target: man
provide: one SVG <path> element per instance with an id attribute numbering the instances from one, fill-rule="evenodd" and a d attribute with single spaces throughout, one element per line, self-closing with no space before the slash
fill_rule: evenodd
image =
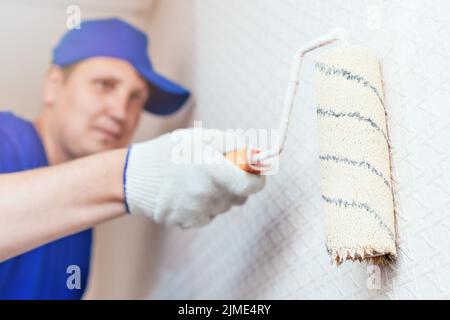
<path id="1" fill-rule="evenodd" d="M 145 215 L 157 222 L 186 228 L 204 225 L 217 215 L 228 210 L 233 205 L 243 204 L 249 195 L 263 189 L 264 177 L 247 173 L 223 158 L 231 150 L 225 146 L 229 135 L 217 130 L 184 129 L 126 148 L 139 122 L 142 110 L 161 115 L 171 114 L 180 108 L 189 96 L 187 90 L 159 75 L 153 70 L 147 52 L 147 39 L 145 34 L 119 19 L 83 21 L 81 29 L 68 31 L 53 51 L 53 63 L 45 76 L 43 92 L 43 109 L 34 124 L 6 112 L 0 113 L 0 267 L 0 299 L 81 299 L 86 286 L 89 269 L 91 241 L 91 227 L 108 220 L 128 213 Z M 201 147 L 203 158 L 199 164 L 173 160 L 187 151 L 182 141 L 189 141 L 188 146 Z M 81 289 L 71 289 L 67 284 L 69 265 L 80 269 Z"/>

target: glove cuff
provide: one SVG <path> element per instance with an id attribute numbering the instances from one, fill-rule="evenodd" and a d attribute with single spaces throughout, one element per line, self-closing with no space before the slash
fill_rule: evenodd
<path id="1" fill-rule="evenodd" d="M 134 144 L 129 147 L 126 159 L 124 171 L 124 202 L 128 213 L 135 214 L 153 215 L 157 204 L 156 202 L 162 181 L 164 161 L 163 157 L 157 149 L 152 147 L 154 141 Z"/>

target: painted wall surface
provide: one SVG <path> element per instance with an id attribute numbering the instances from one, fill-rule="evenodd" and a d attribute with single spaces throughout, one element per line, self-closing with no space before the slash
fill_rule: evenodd
<path id="1" fill-rule="evenodd" d="M 148 298 L 374 298 L 381 299 L 404 298 L 450 298 L 450 156 L 450 110 L 448 106 L 450 99 L 450 47 L 447 40 L 450 31 L 448 1 L 342 1 L 328 0 L 314 1 L 274 0 L 180 1 L 162 1 L 151 28 L 158 30 L 156 41 L 158 55 L 164 56 L 167 64 L 188 60 L 194 71 L 189 80 L 197 96 L 195 119 L 203 120 L 204 127 L 227 128 L 273 128 L 277 126 L 290 68 L 292 54 L 303 44 L 335 27 L 347 28 L 351 41 L 371 47 L 381 59 L 392 148 L 392 159 L 399 242 L 399 258 L 396 264 L 379 270 L 379 283 L 375 280 L 377 270 L 365 264 L 347 263 L 338 268 L 332 265 L 324 245 L 324 220 L 320 197 L 318 148 L 313 79 L 313 55 L 305 63 L 301 79 L 301 86 L 294 110 L 292 124 L 278 174 L 268 178 L 266 189 L 253 197 L 242 207 L 236 208 L 204 228 L 187 232 L 169 228 L 160 233 L 155 283 L 149 284 Z"/>

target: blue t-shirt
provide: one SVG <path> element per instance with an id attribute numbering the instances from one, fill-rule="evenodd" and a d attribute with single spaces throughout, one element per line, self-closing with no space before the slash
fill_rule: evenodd
<path id="1" fill-rule="evenodd" d="M 92 231 L 90 229 L 52 242 L 0 263 L 0 299 L 81 299 L 86 287 L 88 277 L 91 248 Z M 32 123 L 22 119 L 8 112 L 0 112 L 0 174 L 28 170 L 48 166 L 48 162 L 43 144 Z"/>

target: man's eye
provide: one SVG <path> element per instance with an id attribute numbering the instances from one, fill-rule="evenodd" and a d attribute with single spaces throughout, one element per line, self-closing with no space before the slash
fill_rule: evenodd
<path id="1" fill-rule="evenodd" d="M 138 94 L 134 94 L 130 96 L 131 100 L 135 101 L 139 101 L 142 100 L 142 96 Z"/>
<path id="2" fill-rule="evenodd" d="M 96 81 L 95 82 L 95 86 L 99 89 L 105 90 L 113 88 L 113 83 L 109 81 L 105 80 L 98 80 Z"/>
<path id="3" fill-rule="evenodd" d="M 142 103 L 146 101 L 146 95 L 144 94 L 133 94 L 130 96 L 130 100 L 136 102 L 140 102 L 138 103 L 142 102 Z"/>

